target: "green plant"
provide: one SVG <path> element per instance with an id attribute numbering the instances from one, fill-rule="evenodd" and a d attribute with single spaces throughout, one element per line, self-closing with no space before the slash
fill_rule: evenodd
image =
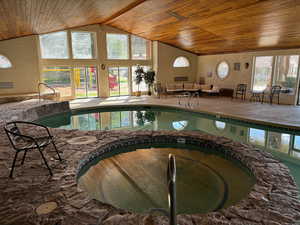
<path id="1" fill-rule="evenodd" d="M 144 113 L 141 111 L 137 111 L 136 116 L 137 119 L 136 122 L 138 125 L 139 126 L 144 126 L 145 121 L 144 117 Z"/>
<path id="2" fill-rule="evenodd" d="M 146 111 L 144 115 L 145 120 L 151 123 L 155 121 L 156 117 L 155 112 L 150 111 Z"/>
<path id="3" fill-rule="evenodd" d="M 155 78 L 155 71 L 151 69 L 149 70 L 144 74 L 144 78 L 145 82 L 148 86 L 148 94 L 151 95 L 151 88 L 153 85 Z"/>
<path id="4" fill-rule="evenodd" d="M 142 67 L 138 65 L 136 70 L 135 71 L 136 76 L 135 78 L 135 82 L 138 87 L 138 93 L 139 91 L 139 86 L 143 79 L 143 77 L 145 73 L 143 67 Z"/>
<path id="5" fill-rule="evenodd" d="M 296 83 L 296 77 L 286 77 L 285 83 L 284 81 L 283 83 L 284 87 L 289 88 L 294 88 Z"/>

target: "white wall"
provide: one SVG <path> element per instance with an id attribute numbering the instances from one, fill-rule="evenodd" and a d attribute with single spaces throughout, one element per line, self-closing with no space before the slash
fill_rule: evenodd
<path id="1" fill-rule="evenodd" d="M 251 88 L 252 80 L 253 60 L 254 56 L 263 56 L 286 55 L 300 55 L 300 49 L 291 49 L 289 50 L 281 50 L 265 51 L 253 52 L 230 54 L 210 55 L 202 56 L 198 56 L 198 71 L 197 80 L 205 80 L 205 84 L 212 84 L 217 86 L 221 88 L 234 88 L 240 83 L 246 83 L 249 91 Z M 230 68 L 230 72 L 228 77 L 223 80 L 219 79 L 216 73 L 216 68 L 219 62 L 224 61 L 229 63 Z M 280 103 L 285 104 L 295 104 L 297 100 L 297 92 L 293 94 L 281 94 L 280 99 Z M 240 71 L 233 71 L 234 63 L 240 63 L 241 67 Z M 249 63 L 248 69 L 245 68 L 245 63 Z M 212 72 L 212 77 L 207 76 L 209 72 Z M 249 93 L 247 97 L 249 98 Z"/>

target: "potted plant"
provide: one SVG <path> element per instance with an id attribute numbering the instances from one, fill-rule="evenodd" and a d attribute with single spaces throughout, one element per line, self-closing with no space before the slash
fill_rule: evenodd
<path id="1" fill-rule="evenodd" d="M 151 69 L 149 70 L 145 73 L 144 74 L 144 78 L 145 82 L 148 86 L 148 95 L 151 95 L 151 89 L 153 85 L 155 78 L 155 71 Z"/>
<path id="2" fill-rule="evenodd" d="M 136 122 L 138 126 L 144 126 L 145 121 L 144 114 L 142 111 L 137 111 L 136 116 L 137 119 Z"/>
<path id="3" fill-rule="evenodd" d="M 148 122 L 153 123 L 154 122 L 156 117 L 155 112 L 151 111 L 146 111 L 144 115 L 145 120 Z"/>
<path id="4" fill-rule="evenodd" d="M 136 92 L 136 96 L 140 96 L 141 95 L 141 91 L 139 90 L 139 86 L 143 79 L 144 73 L 145 73 L 143 69 L 144 68 L 138 65 L 136 70 L 135 71 L 136 76 L 135 78 L 135 82 L 138 87 L 138 91 Z"/>

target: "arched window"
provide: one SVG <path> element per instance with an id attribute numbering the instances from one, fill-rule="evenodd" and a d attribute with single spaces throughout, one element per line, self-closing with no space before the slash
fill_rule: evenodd
<path id="1" fill-rule="evenodd" d="M 226 126 L 226 123 L 224 122 L 219 121 L 215 121 L 215 124 L 216 128 L 220 130 L 224 130 Z"/>
<path id="2" fill-rule="evenodd" d="M 174 60 L 173 67 L 189 67 L 190 65 L 189 60 L 185 57 L 182 56 L 178 57 Z"/>
<path id="3" fill-rule="evenodd" d="M 182 121 L 174 121 L 172 124 L 172 125 L 174 129 L 180 131 L 178 130 L 182 130 L 188 125 L 188 121 L 184 121 L 186 120 Z"/>
<path id="4" fill-rule="evenodd" d="M 2 55 L 0 55 L 0 68 L 11 68 L 12 66 L 12 65 L 9 59 L 6 57 Z"/>

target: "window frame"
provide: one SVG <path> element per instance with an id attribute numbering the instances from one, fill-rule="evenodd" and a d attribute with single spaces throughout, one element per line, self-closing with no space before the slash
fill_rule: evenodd
<path id="1" fill-rule="evenodd" d="M 131 34 L 129 38 L 130 38 L 129 43 L 130 41 L 130 52 L 129 50 L 130 54 L 130 60 L 143 61 L 151 60 L 152 56 L 151 47 L 151 40 L 145 39 L 147 38 L 139 37 L 141 36 Z M 133 59 L 133 49 L 132 38 L 133 36 L 146 40 L 146 58 L 144 59 Z"/>
<path id="2" fill-rule="evenodd" d="M 9 59 L 11 58 L 9 58 L 4 54 L 0 53 L 0 56 L 2 56 L 6 58 L 9 62 L 11 66 L 9 67 L 1 67 L 0 65 L 0 70 L 4 70 L 11 69 L 14 67 L 12 61 Z"/>
<path id="3" fill-rule="evenodd" d="M 69 43 L 68 45 L 70 49 L 70 58 L 68 59 L 79 60 L 93 60 L 98 59 L 98 53 L 97 36 L 97 32 L 93 31 L 79 30 L 69 30 L 68 39 Z M 73 50 L 72 33 L 77 33 L 75 32 L 87 33 L 91 33 L 94 43 L 94 57 L 92 58 L 74 58 Z"/>
<path id="4" fill-rule="evenodd" d="M 272 57 L 272 66 L 271 77 L 271 81 L 269 85 L 272 86 L 276 84 L 274 84 L 275 80 L 275 70 L 277 66 L 278 63 L 277 60 L 279 56 L 295 56 L 295 55 L 299 56 L 298 59 L 298 65 L 296 82 L 295 87 L 293 92 L 289 93 L 286 94 L 291 95 L 297 95 L 299 90 L 300 70 L 300 54 L 294 54 L 290 53 L 292 54 L 287 54 L 269 55 L 259 55 L 253 56 L 252 71 L 251 85 L 251 89 L 253 92 L 255 74 L 255 70 L 256 58 L 259 57 Z M 295 103 L 297 100 L 296 98 L 296 100 Z"/>
<path id="5" fill-rule="evenodd" d="M 176 68 L 174 69 L 181 68 L 189 68 L 191 65 L 190 60 L 187 58 L 189 57 L 183 56 L 182 55 L 180 56 L 175 57 L 175 58 L 172 62 L 172 68 Z M 174 66 L 175 62 L 180 58 L 184 58 L 188 63 L 188 65 L 186 66 Z"/>
<path id="6" fill-rule="evenodd" d="M 70 31 L 68 30 L 61 30 L 63 31 L 59 31 L 47 33 L 38 35 L 39 49 L 39 55 L 41 60 L 68 60 L 73 59 L 71 42 L 71 38 Z M 66 40 L 67 54 L 67 58 L 44 58 L 42 55 L 42 47 L 41 36 L 44 35 L 58 33 L 58 32 L 62 32 L 66 33 Z"/>
<path id="7" fill-rule="evenodd" d="M 125 33 L 111 32 L 107 32 L 105 33 L 105 37 L 106 53 L 106 60 L 131 60 L 131 45 L 130 41 L 131 43 L 130 37 L 131 35 Z M 127 59 L 112 59 L 108 57 L 108 41 L 107 37 L 109 34 L 120 35 L 126 35 L 127 37 Z"/>
<path id="8" fill-rule="evenodd" d="M 230 75 L 231 69 L 230 68 L 230 64 L 225 60 L 221 60 L 216 66 L 216 74 L 218 78 L 218 79 L 223 80 L 227 79 Z M 228 71 L 227 75 L 223 78 L 219 76 L 218 70 L 218 66 L 219 67 L 221 63 L 226 63 L 228 66 Z"/>

